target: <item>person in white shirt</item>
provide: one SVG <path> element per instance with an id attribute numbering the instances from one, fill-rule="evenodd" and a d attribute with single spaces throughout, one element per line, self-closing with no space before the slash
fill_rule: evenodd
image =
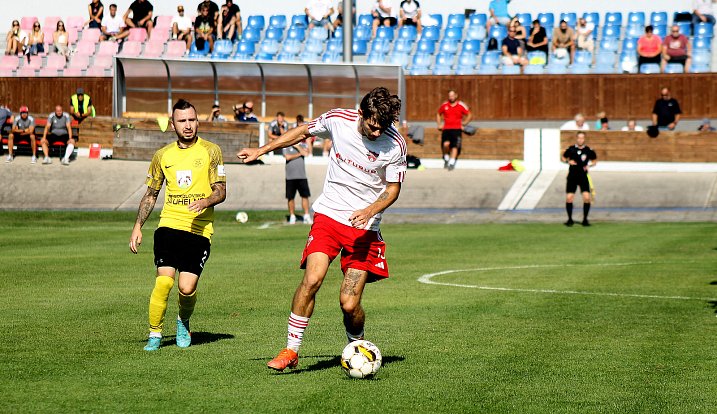
<path id="1" fill-rule="evenodd" d="M 365 284 L 389 277 L 386 257 L 386 245 L 381 236 L 379 228 L 382 212 L 397 200 L 406 174 L 406 143 L 393 124 L 398 120 L 401 104 L 400 98 L 379 86 L 370 92 L 361 100 L 360 109 L 333 109 L 306 124 L 290 130 L 261 148 L 244 148 L 236 155 L 248 163 L 267 153 L 293 145 L 312 137 L 332 138 L 333 144 L 323 192 L 313 204 L 315 214 L 300 266 L 305 270 L 303 279 L 295 293 L 289 318 L 287 345 L 267 366 L 278 371 L 297 366 L 299 348 L 315 304 L 315 297 L 325 277 L 331 262 L 341 253 L 341 266 L 344 276 L 340 292 L 340 302 L 348 342 L 364 338 L 365 314 L 360 302 Z"/>
<path id="2" fill-rule="evenodd" d="M 714 15 L 714 11 L 713 2 L 716 0 L 693 0 L 692 5 L 693 13 L 692 17 L 692 21 L 693 27 L 700 23 L 708 23 L 714 25 L 716 21 Z"/>
<path id="3" fill-rule="evenodd" d="M 377 0 L 371 13 L 373 17 L 373 27 L 372 36 L 374 38 L 378 27 L 381 26 L 391 27 L 397 25 L 397 14 L 394 10 L 391 4 L 391 0 Z"/>
<path id="4" fill-rule="evenodd" d="M 578 20 L 578 24 L 576 28 L 576 41 L 578 50 L 586 50 L 593 53 L 594 47 L 593 33 L 595 26 L 593 22 L 587 22 L 585 18 L 581 18 Z"/>
<path id="5" fill-rule="evenodd" d="M 28 42 L 28 36 L 26 32 L 20 28 L 20 23 L 15 19 L 12 23 L 12 29 L 8 32 L 6 40 L 6 55 L 16 55 L 24 52 L 27 46 Z"/>
<path id="6" fill-rule="evenodd" d="M 308 18 L 309 23 L 308 27 L 310 31 L 313 27 L 325 27 L 329 32 L 333 32 L 334 28 L 331 22 L 330 17 L 334 12 L 331 0 L 310 0 L 305 9 L 305 12 Z"/>
<path id="7" fill-rule="evenodd" d="M 404 0 L 400 3 L 399 12 L 399 28 L 405 25 L 410 26 L 415 26 L 419 35 L 422 29 L 421 22 L 421 10 L 419 2 L 414 0 Z"/>
<path id="8" fill-rule="evenodd" d="M 588 123 L 585 122 L 585 117 L 579 113 L 575 115 L 574 120 L 568 121 L 561 126 L 559 130 L 573 130 L 578 131 L 580 130 L 585 131 L 590 129 Z"/>
<path id="9" fill-rule="evenodd" d="M 109 15 L 104 15 L 101 25 L 101 29 L 102 33 L 101 40 L 121 40 L 129 35 L 129 31 L 125 29 L 125 24 L 122 18 L 116 14 L 117 8 L 117 4 L 112 4 L 108 7 L 110 11 Z"/>
<path id="10" fill-rule="evenodd" d="M 623 126 L 620 131 L 644 131 L 643 127 L 636 124 L 636 120 L 634 119 L 630 119 L 627 121 L 627 125 Z"/>
<path id="11" fill-rule="evenodd" d="M 186 43 L 187 50 L 189 50 L 191 45 L 192 39 L 192 33 L 193 25 L 191 19 L 184 14 L 184 7 L 180 4 L 177 9 L 177 14 L 173 17 L 171 22 L 172 26 L 172 40 L 184 40 Z"/>

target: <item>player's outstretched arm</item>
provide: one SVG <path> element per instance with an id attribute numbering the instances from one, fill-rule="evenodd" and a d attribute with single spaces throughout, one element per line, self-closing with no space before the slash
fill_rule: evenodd
<path id="1" fill-rule="evenodd" d="M 292 129 L 288 131 L 269 143 L 259 148 L 244 148 L 236 154 L 238 158 L 243 160 L 245 163 L 253 161 L 257 159 L 261 156 L 276 149 L 284 148 L 295 144 L 306 138 L 311 136 L 308 131 L 308 125 L 304 124 Z"/>
<path id="2" fill-rule="evenodd" d="M 130 250 L 135 254 L 137 254 L 142 241 L 142 235 L 141 228 L 151 213 L 156 203 L 160 191 L 149 187 L 148 188 L 140 203 L 136 221 L 132 231 L 129 243 Z"/>
<path id="3" fill-rule="evenodd" d="M 385 191 L 380 194 L 375 202 L 363 209 L 355 211 L 350 217 L 349 220 L 354 228 L 361 229 L 365 228 L 369 222 L 371 218 L 377 214 L 382 212 L 394 203 L 398 199 L 401 189 L 401 185 L 400 181 L 395 183 L 387 183 Z"/>
<path id="4" fill-rule="evenodd" d="M 198 213 L 205 209 L 213 206 L 218 204 L 222 202 L 226 199 L 226 184 L 223 182 L 218 182 L 211 185 L 212 193 L 206 198 L 201 199 L 193 202 L 188 206 L 188 209 L 193 212 Z"/>

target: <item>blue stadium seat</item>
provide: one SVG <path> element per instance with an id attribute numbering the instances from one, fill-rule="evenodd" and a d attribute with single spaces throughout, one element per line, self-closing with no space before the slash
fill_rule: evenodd
<path id="1" fill-rule="evenodd" d="M 342 61 L 342 55 L 341 53 L 331 52 L 327 52 L 322 56 L 321 61 L 325 63 L 341 63 Z"/>
<path id="2" fill-rule="evenodd" d="M 407 67 L 410 60 L 409 59 L 409 54 L 407 53 L 399 53 L 395 52 L 390 55 L 389 56 L 389 63 L 395 65 L 399 65 L 405 68 Z"/>
<path id="3" fill-rule="evenodd" d="M 708 23 L 699 23 L 695 26 L 694 31 L 694 36 L 699 37 L 708 37 L 710 38 L 714 36 L 714 26 Z"/>
<path id="4" fill-rule="evenodd" d="M 247 28 L 258 29 L 261 31 L 264 29 L 266 23 L 265 22 L 265 17 L 262 15 L 253 15 L 248 17 L 247 26 Z"/>
<path id="5" fill-rule="evenodd" d="M 487 15 L 484 13 L 474 13 L 470 16 L 469 21 L 469 27 L 472 26 L 480 26 L 485 27 L 487 22 Z"/>
<path id="6" fill-rule="evenodd" d="M 287 40 L 297 40 L 303 42 L 305 39 L 306 28 L 304 27 L 291 27 L 288 31 L 287 36 Z"/>
<path id="7" fill-rule="evenodd" d="M 324 27 L 314 27 L 309 30 L 309 39 L 314 39 L 324 41 L 328 39 L 328 34 L 329 36 L 328 30 Z"/>
<path id="8" fill-rule="evenodd" d="M 335 38 L 342 39 L 343 37 L 343 26 L 340 26 L 334 29 L 333 36 Z"/>
<path id="9" fill-rule="evenodd" d="M 555 19 L 553 13 L 539 13 L 537 18 L 540 22 L 542 26 L 546 27 L 546 32 L 548 27 L 552 28 L 555 27 Z M 527 31 L 527 26 L 526 29 Z"/>
<path id="10" fill-rule="evenodd" d="M 478 60 L 477 55 L 476 55 L 472 53 L 462 53 L 460 56 L 459 54 L 457 66 L 470 67 L 475 68 L 476 64 L 477 66 Z"/>
<path id="11" fill-rule="evenodd" d="M 699 64 L 701 65 L 692 64 L 690 67 L 689 73 L 707 73 L 711 72 L 710 66 L 707 64 Z"/>
<path id="12" fill-rule="evenodd" d="M 275 40 L 270 39 L 266 39 L 261 42 L 260 46 L 259 53 L 266 55 L 271 55 L 273 56 L 277 54 L 280 48 L 280 42 Z"/>
<path id="13" fill-rule="evenodd" d="M 341 52 L 343 49 L 343 42 L 341 39 L 333 38 L 327 42 L 326 49 L 327 51 L 336 52 Z"/>
<path id="14" fill-rule="evenodd" d="M 482 55 L 481 62 L 481 66 L 492 66 L 497 67 L 500 63 L 500 52 L 496 51 L 487 51 Z"/>
<path id="15" fill-rule="evenodd" d="M 457 75 L 475 75 L 476 71 L 475 66 L 464 66 L 458 65 L 455 71 L 456 76 Z M 498 70 L 496 69 L 494 68 L 494 70 Z"/>
<path id="16" fill-rule="evenodd" d="M 214 50 L 212 53 L 212 58 L 221 59 L 226 59 L 232 54 L 233 48 L 233 44 L 230 40 L 222 39 L 218 39 L 214 44 Z"/>
<path id="17" fill-rule="evenodd" d="M 269 21 L 269 28 L 276 28 L 285 29 L 287 25 L 287 19 L 285 15 L 271 15 Z"/>
<path id="18" fill-rule="evenodd" d="M 711 44 L 712 38 L 693 37 L 693 49 L 696 50 L 711 50 Z"/>
<path id="19" fill-rule="evenodd" d="M 382 39 L 376 38 L 371 44 L 371 54 L 380 54 L 385 55 L 390 52 L 391 48 L 391 42 L 386 39 Z"/>
<path id="20" fill-rule="evenodd" d="M 650 24 L 654 26 L 661 25 L 667 25 L 668 23 L 668 17 L 667 12 L 663 11 L 659 12 L 652 12 L 650 18 Z"/>
<path id="21" fill-rule="evenodd" d="M 604 51 L 602 50 L 596 54 L 596 65 L 609 65 L 612 67 L 614 67 L 616 59 L 615 53 L 611 51 Z"/>
<path id="22" fill-rule="evenodd" d="M 614 65 L 606 64 L 602 63 L 598 63 L 593 67 L 592 72 L 592 73 L 599 74 L 612 74 L 616 73 L 616 71 Z"/>
<path id="23" fill-rule="evenodd" d="M 299 41 L 295 39 L 289 39 L 283 42 L 283 44 L 282 53 L 296 55 L 300 52 L 302 47 L 302 43 Z"/>
<path id="24" fill-rule="evenodd" d="M 541 51 L 533 51 L 527 53 L 527 58 L 529 62 L 529 66 L 544 66 L 547 61 L 547 57 L 545 53 Z"/>
<path id="25" fill-rule="evenodd" d="M 566 65 L 554 64 L 554 58 L 546 67 L 546 72 L 549 74 L 558 75 L 563 74 L 567 74 L 568 72 L 567 67 Z"/>
<path id="26" fill-rule="evenodd" d="M 692 59 L 692 65 L 705 65 L 709 66 L 711 62 L 711 54 L 708 50 L 701 49 L 697 50 L 693 50 Z"/>
<path id="27" fill-rule="evenodd" d="M 386 60 L 386 54 L 372 50 L 369 54 L 367 58 L 367 63 L 372 64 L 384 64 Z"/>
<path id="28" fill-rule="evenodd" d="M 471 40 L 485 40 L 487 32 L 485 26 L 471 25 L 467 30 L 466 39 Z"/>
<path id="29" fill-rule="evenodd" d="M 465 15 L 461 13 L 459 14 L 449 14 L 446 27 L 449 28 L 461 28 L 461 29 L 465 27 Z"/>
<path id="30" fill-rule="evenodd" d="M 479 74 L 484 75 L 497 75 L 500 73 L 497 67 L 498 66 L 488 65 L 481 65 L 478 71 Z"/>
<path id="31" fill-rule="evenodd" d="M 645 13 L 642 11 L 634 11 L 628 13 L 627 21 L 627 25 L 633 25 L 642 26 L 644 29 L 645 23 Z"/>
<path id="32" fill-rule="evenodd" d="M 442 76 L 448 75 L 452 74 L 452 71 L 451 66 L 440 65 L 436 64 L 433 69 L 432 73 L 433 75 Z"/>
<path id="33" fill-rule="evenodd" d="M 623 52 L 627 51 L 636 52 L 638 39 L 636 38 L 625 38 L 623 41 L 622 46 L 622 50 Z"/>
<path id="34" fill-rule="evenodd" d="M 605 15 L 605 25 L 622 26 L 623 23 L 622 18 L 622 13 L 620 12 L 607 12 Z"/>
<path id="35" fill-rule="evenodd" d="M 574 62 L 578 65 L 588 65 L 592 64 L 592 53 L 586 50 L 579 50 L 575 52 Z"/>
<path id="36" fill-rule="evenodd" d="M 516 16 L 523 27 L 526 28 L 526 31 L 529 32 L 529 30 L 532 25 L 532 21 L 531 14 L 529 13 L 517 13 Z"/>
<path id="37" fill-rule="evenodd" d="M 451 67 L 455 58 L 455 54 L 447 52 L 439 52 L 436 57 L 435 65 L 447 66 Z"/>
<path id="38" fill-rule="evenodd" d="M 396 53 L 405 53 L 409 54 L 411 52 L 413 45 L 413 41 L 409 39 L 399 39 L 395 42 L 393 52 Z"/>
<path id="39" fill-rule="evenodd" d="M 254 43 L 258 42 L 261 38 L 261 32 L 259 29 L 255 28 L 248 28 L 243 31 L 242 35 L 242 39 L 243 41 L 254 42 Z"/>
<path id="40" fill-rule="evenodd" d="M 435 14 L 429 14 L 429 17 L 433 19 L 436 23 L 436 25 L 435 26 L 439 28 L 439 30 L 443 28 L 443 15 L 441 14 L 437 14 L 433 13 Z"/>
<path id="41" fill-rule="evenodd" d="M 267 28 L 265 35 L 265 39 L 280 41 L 284 40 L 283 39 L 283 29 L 279 28 L 269 28 L 268 30 Z"/>
<path id="42" fill-rule="evenodd" d="M 692 36 L 692 26 L 690 22 L 676 22 L 678 23 L 674 23 L 679 27 L 680 33 L 688 37 Z"/>
<path id="43" fill-rule="evenodd" d="M 376 35 L 376 39 L 385 39 L 391 41 L 393 41 L 394 37 L 394 28 L 392 27 L 381 26 L 377 28 Z"/>
<path id="44" fill-rule="evenodd" d="M 371 27 L 373 23 L 373 17 L 369 14 L 362 14 L 358 16 L 357 26 L 366 26 Z"/>
<path id="45" fill-rule="evenodd" d="M 284 52 L 282 52 L 277 55 L 277 61 L 285 63 L 294 62 L 298 61 L 297 60 L 297 54 L 290 53 Z"/>
<path id="46" fill-rule="evenodd" d="M 661 38 L 663 38 L 669 33 L 668 31 L 669 29 L 667 25 L 655 25 L 653 28 L 653 33 Z"/>
<path id="47" fill-rule="evenodd" d="M 646 63 L 641 65 L 640 64 L 639 72 L 642 74 L 650 74 L 661 73 L 660 66 L 659 64 L 655 63 Z"/>
<path id="48" fill-rule="evenodd" d="M 237 49 L 234 56 L 235 59 L 251 59 L 255 52 L 255 43 L 242 40 L 237 45 Z"/>
<path id="49" fill-rule="evenodd" d="M 574 28 L 576 28 L 575 27 L 577 23 L 577 14 L 573 12 L 570 12 L 566 13 L 561 13 L 560 17 L 560 21 L 565 20 L 569 27 Z"/>
<path id="50" fill-rule="evenodd" d="M 469 53 L 477 54 L 480 53 L 481 46 L 481 42 L 478 40 L 473 39 L 475 40 L 467 40 L 463 43 L 461 51 L 462 54 Z"/>
<path id="51" fill-rule="evenodd" d="M 417 31 L 415 26 L 404 26 L 399 29 L 398 34 L 398 38 L 401 39 L 407 39 L 413 41 L 417 40 Z"/>
<path id="52" fill-rule="evenodd" d="M 411 68 L 411 74 L 414 74 L 414 70 L 427 72 L 429 67 L 431 63 L 431 56 L 426 54 L 418 53 L 413 57 Z"/>
<path id="53" fill-rule="evenodd" d="M 629 24 L 626 29 L 625 38 L 637 39 L 643 35 L 644 33 L 644 26 L 640 25 L 633 24 Z"/>
<path id="54" fill-rule="evenodd" d="M 428 40 L 419 40 L 417 43 L 417 49 L 416 53 L 423 53 L 432 55 L 435 51 L 435 42 Z"/>
<path id="55" fill-rule="evenodd" d="M 443 39 L 445 40 L 447 39 L 457 41 L 462 41 L 463 29 L 458 27 L 447 27 L 444 33 L 444 35 Z"/>
<path id="56" fill-rule="evenodd" d="M 572 65 L 571 65 L 568 70 L 570 74 L 587 74 L 591 73 L 590 66 L 587 64 L 582 64 L 576 63 Z"/>
<path id="57" fill-rule="evenodd" d="M 667 63 L 665 67 L 665 73 L 671 74 L 675 74 L 684 73 L 684 67 L 682 64 L 676 63 Z"/>
<path id="58" fill-rule="evenodd" d="M 597 12 L 586 12 L 583 14 L 583 18 L 587 20 L 585 22 L 592 23 L 596 26 L 596 29 L 600 24 L 600 14 Z M 597 33 L 597 30 L 594 31 Z"/>
<path id="59" fill-rule="evenodd" d="M 638 68 L 637 66 L 638 62 L 636 53 L 632 52 L 621 52 L 619 59 L 619 64 L 618 66 L 619 72 L 636 73 Z"/>
<path id="60" fill-rule="evenodd" d="M 489 37 L 491 38 L 495 38 L 498 42 L 499 45 L 504 38 L 507 37 L 507 30 L 506 26 L 496 25 L 492 25 L 489 32 Z"/>
<path id="61" fill-rule="evenodd" d="M 520 65 L 505 65 L 501 67 L 501 73 L 504 75 L 518 75 L 521 73 L 521 69 Z"/>
<path id="62" fill-rule="evenodd" d="M 311 53 L 304 51 L 298 56 L 300 62 L 305 63 L 321 62 L 322 61 L 322 57 L 320 55 Z M 336 55 L 336 58 L 340 60 L 340 55 L 338 55 L 334 53 L 329 53 L 329 55 Z M 324 55 L 325 59 L 326 55 Z"/>
<path id="63" fill-rule="evenodd" d="M 545 73 L 545 69 L 543 65 L 526 65 L 523 72 L 526 75 L 541 75 Z"/>
<path id="64" fill-rule="evenodd" d="M 293 15 L 291 21 L 291 27 L 308 27 L 308 23 L 306 14 L 302 14 L 300 15 Z"/>
<path id="65" fill-rule="evenodd" d="M 354 30 L 354 41 L 359 40 L 363 41 L 367 41 L 371 39 L 372 33 L 372 31 L 371 26 L 358 25 L 360 26 L 355 27 Z"/>
<path id="66" fill-rule="evenodd" d="M 366 55 L 367 51 L 367 41 L 365 40 L 356 39 L 353 43 L 352 50 L 353 48 L 353 55 L 359 56 Z"/>
<path id="67" fill-rule="evenodd" d="M 607 38 L 620 39 L 621 35 L 621 26 L 613 25 L 605 25 L 607 26 L 603 26 L 603 31 L 602 33 L 603 39 Z"/>
<path id="68" fill-rule="evenodd" d="M 440 38 L 440 28 L 436 26 L 432 26 L 423 28 L 420 40 L 431 40 L 435 42 L 436 41 Z"/>
<path id="69" fill-rule="evenodd" d="M 317 39 L 309 39 L 306 43 L 304 50 L 304 51 L 309 53 L 318 55 L 322 53 L 324 50 L 324 45 L 322 41 Z"/>
<path id="70" fill-rule="evenodd" d="M 619 43 L 617 38 L 613 37 L 609 38 L 603 38 L 600 42 L 600 50 L 603 51 L 617 52 L 619 47 Z"/>
<path id="71" fill-rule="evenodd" d="M 209 42 L 204 41 L 204 47 L 200 50 L 197 49 L 196 44 L 196 40 L 191 44 L 188 56 L 188 57 L 193 58 L 205 57 L 208 56 L 209 52 Z"/>
<path id="72" fill-rule="evenodd" d="M 443 39 L 445 40 L 442 40 L 439 46 L 439 50 L 442 52 L 447 52 L 452 54 L 456 54 L 458 50 L 458 42 L 453 40 L 447 39 Z"/>
<path id="73" fill-rule="evenodd" d="M 255 60 L 262 61 L 273 61 L 276 56 L 276 55 L 264 53 L 260 51 L 255 57 Z"/>

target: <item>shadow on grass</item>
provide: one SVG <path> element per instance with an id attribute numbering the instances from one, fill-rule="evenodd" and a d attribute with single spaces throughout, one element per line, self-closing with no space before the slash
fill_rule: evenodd
<path id="1" fill-rule="evenodd" d="M 715 313 L 717 313 L 717 301 L 714 300 L 706 302 L 715 310 Z"/>
<path id="2" fill-rule="evenodd" d="M 230 334 L 218 333 L 196 331 L 191 333 L 192 341 L 190 346 L 197 346 L 214 342 L 221 340 L 228 339 L 232 339 L 236 337 Z M 172 346 L 176 345 L 176 336 L 172 335 L 163 336 L 160 348 L 165 347 Z M 146 342 L 146 340 L 142 340 L 139 342 Z"/>
<path id="3" fill-rule="evenodd" d="M 296 374 L 304 372 L 308 372 L 340 368 L 340 356 L 328 355 L 315 355 L 303 356 L 300 356 L 300 368 L 281 372 L 276 372 L 276 374 Z M 401 362 L 405 360 L 405 357 L 401 356 L 384 356 L 382 360 L 382 366 L 383 366 L 397 362 Z M 266 361 L 268 362 L 271 358 L 253 358 L 252 360 Z M 304 366 L 301 368 L 302 362 Z"/>

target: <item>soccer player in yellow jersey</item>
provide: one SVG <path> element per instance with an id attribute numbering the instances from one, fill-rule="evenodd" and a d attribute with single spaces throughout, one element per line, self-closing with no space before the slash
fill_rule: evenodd
<path id="1" fill-rule="evenodd" d="M 154 234 L 154 254 L 157 273 L 149 304 L 149 320 L 150 330 L 148 342 L 144 349 L 149 352 L 159 349 L 169 294 L 178 273 L 179 312 L 177 320 L 176 344 L 183 349 L 191 345 L 189 321 L 195 306 L 198 281 L 210 252 L 210 239 L 213 232 L 214 206 L 224 201 L 226 197 L 226 178 L 220 147 L 197 136 L 199 124 L 195 107 L 181 98 L 172 109 L 172 126 L 178 137 L 177 141 L 160 149 L 154 154 L 146 179 L 148 188 L 140 203 L 136 220 L 129 242 L 130 250 L 136 254 L 142 241 L 141 228 L 153 210 L 162 186 L 166 182 L 165 200 L 158 227 Z"/>

